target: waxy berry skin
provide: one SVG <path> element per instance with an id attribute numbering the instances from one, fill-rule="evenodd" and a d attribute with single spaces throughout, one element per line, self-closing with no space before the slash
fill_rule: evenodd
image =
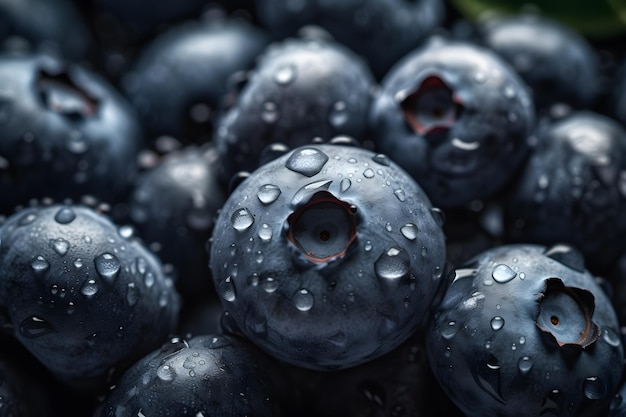
<path id="1" fill-rule="evenodd" d="M 559 416 L 605 416 L 610 403 L 620 384 L 623 365 L 623 348 L 617 316 L 607 295 L 585 268 L 584 259 L 574 248 L 566 245 L 545 246 L 528 244 L 515 244 L 488 249 L 457 268 L 454 280 L 448 287 L 427 332 L 427 350 L 432 369 L 447 394 L 468 417 L 492 415 L 522 417 L 548 414 Z"/>
<path id="2" fill-rule="evenodd" d="M 441 284 L 445 258 L 445 247 L 440 215 L 417 184 L 386 156 L 360 148 L 328 144 L 300 147 L 260 167 L 232 192 L 218 217 L 212 237 L 210 265 L 214 282 L 225 309 L 243 334 L 273 356 L 289 363 L 307 368 L 324 370 L 350 367 L 378 357 L 396 347 L 426 322 L 430 306 Z"/>
<path id="3" fill-rule="evenodd" d="M 528 88 L 510 66 L 494 52 L 466 41 L 454 40 L 433 37 L 423 46 L 414 50 L 398 62 L 383 79 L 380 92 L 374 100 L 370 117 L 376 149 L 384 153 L 410 173 L 420 184 L 435 205 L 444 209 L 463 206 L 474 200 L 489 197 L 502 188 L 521 165 L 530 151 L 528 140 L 535 123 L 535 111 Z"/>
<path id="4" fill-rule="evenodd" d="M 137 169 L 137 157 L 143 142 L 139 122 L 133 109 L 127 102 L 106 80 L 84 67 L 43 54 L 5 54 L 0 57 L 0 83 L 3 87 L 0 96 L 0 193 L 2 197 L 0 210 L 8 215 L 16 205 L 26 205 L 30 199 L 52 198 L 55 202 L 68 198 L 77 201 L 87 194 L 107 203 L 117 202 L 128 189 Z"/>
<path id="5" fill-rule="evenodd" d="M 171 281 L 163 272 L 160 261 L 138 241 L 128 237 L 127 229 L 117 227 L 104 215 L 89 208 L 75 205 L 54 205 L 22 209 L 8 218 L 0 229 L 0 304 L 6 311 L 14 330 L 15 337 L 59 379 L 75 386 L 87 381 L 99 384 L 113 366 L 126 365 L 161 344 L 177 324 L 180 301 Z"/>

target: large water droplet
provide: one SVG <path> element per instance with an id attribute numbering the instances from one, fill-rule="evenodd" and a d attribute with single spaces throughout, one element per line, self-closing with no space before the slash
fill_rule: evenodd
<path id="1" fill-rule="evenodd" d="M 236 297 L 236 290 L 233 282 L 232 281 L 232 277 L 229 276 L 218 285 L 218 291 L 219 293 L 225 301 L 231 302 L 235 301 Z"/>
<path id="2" fill-rule="evenodd" d="M 242 208 L 235 211 L 231 216 L 231 223 L 235 229 L 241 232 L 246 230 L 250 228 L 254 222 L 254 217 L 250 211 L 246 208 Z"/>
<path id="3" fill-rule="evenodd" d="M 602 399 L 606 398 L 608 394 L 608 390 L 606 385 L 602 379 L 594 376 L 586 378 L 583 384 L 583 388 L 584 394 L 588 399 L 595 400 Z"/>
<path id="4" fill-rule="evenodd" d="M 401 234 L 407 239 L 413 241 L 417 239 L 418 232 L 418 228 L 415 224 L 411 223 L 408 223 L 401 227 L 400 230 Z"/>
<path id="5" fill-rule="evenodd" d="M 41 273 L 47 270 L 50 266 L 49 262 L 43 257 L 44 256 L 38 255 L 31 263 L 31 267 L 35 273 Z"/>
<path id="6" fill-rule="evenodd" d="M 517 273 L 512 269 L 508 266 L 504 264 L 498 264 L 492 272 L 492 276 L 495 281 L 499 283 L 506 283 L 510 281 L 516 277 Z"/>
<path id="7" fill-rule="evenodd" d="M 375 263 L 374 267 L 377 276 L 381 278 L 394 280 L 405 276 L 408 274 L 410 267 L 410 258 L 406 250 L 395 247 L 391 247 L 382 254 L 380 256 Z"/>
<path id="8" fill-rule="evenodd" d="M 57 238 L 59 239 L 51 239 L 49 242 L 49 246 L 61 257 L 66 255 L 68 251 L 70 246 L 69 242 L 62 238 Z"/>
<path id="9" fill-rule="evenodd" d="M 19 327 L 20 332 L 24 337 L 32 339 L 40 337 L 57 331 L 52 324 L 38 317 L 34 316 L 30 316 L 22 321 Z"/>
<path id="10" fill-rule="evenodd" d="M 294 296 L 293 300 L 295 305 L 297 309 L 304 312 L 309 310 L 313 307 L 314 303 L 314 298 L 312 294 L 306 289 L 300 289 Z"/>
<path id="11" fill-rule="evenodd" d="M 491 327 L 494 331 L 498 331 L 499 330 L 504 326 L 505 322 L 503 318 L 499 316 L 496 316 L 492 318 L 490 323 Z"/>
<path id="12" fill-rule="evenodd" d="M 527 356 L 522 356 L 518 361 L 518 368 L 520 373 L 525 374 L 526 374 L 532 369 L 533 365 L 532 360 Z"/>
<path id="13" fill-rule="evenodd" d="M 281 193 L 281 189 L 277 185 L 269 184 L 265 184 L 260 186 L 257 194 L 257 197 L 261 203 L 266 204 L 270 204 L 277 200 Z"/>
<path id="14" fill-rule="evenodd" d="M 96 281 L 92 279 L 88 279 L 90 280 L 85 281 L 81 287 L 80 292 L 85 296 L 89 298 L 95 295 L 98 291 L 98 287 Z"/>
<path id="15" fill-rule="evenodd" d="M 264 223 L 259 229 L 258 231 L 258 235 L 262 242 L 267 242 L 271 241 L 273 235 L 273 231 L 270 225 Z"/>
<path id="16" fill-rule="evenodd" d="M 285 165 L 289 170 L 299 173 L 308 177 L 312 177 L 320 172 L 328 160 L 329 158 L 326 154 L 315 148 L 306 147 L 295 151 L 288 159 Z"/>
<path id="17" fill-rule="evenodd" d="M 54 217 L 56 222 L 60 224 L 68 224 L 72 222 L 76 217 L 74 210 L 68 207 L 61 207 L 57 212 Z"/>
<path id="18" fill-rule="evenodd" d="M 117 276 L 120 270 L 121 266 L 119 261 L 115 255 L 108 253 L 103 253 L 95 258 L 94 262 L 97 273 L 104 279 L 109 282 L 112 282 Z"/>
<path id="19" fill-rule="evenodd" d="M 291 64 L 286 64 L 279 68 L 275 73 L 273 78 L 275 82 L 279 85 L 284 86 L 288 85 L 294 81 L 297 75 L 297 70 L 295 66 Z"/>

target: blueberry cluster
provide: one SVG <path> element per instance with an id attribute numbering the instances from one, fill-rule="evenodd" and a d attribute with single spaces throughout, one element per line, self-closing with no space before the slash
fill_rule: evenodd
<path id="1" fill-rule="evenodd" d="M 562 13 L 550 2 L 492 2 L 488 0 L 21 0 L 0 3 L 0 417 L 322 416 L 339 417 L 626 416 L 626 48 L 626 28 L 619 2 L 567 2 Z"/>

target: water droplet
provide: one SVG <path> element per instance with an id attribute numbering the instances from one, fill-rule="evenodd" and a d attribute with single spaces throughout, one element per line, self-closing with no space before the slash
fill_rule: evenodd
<path id="1" fill-rule="evenodd" d="M 340 185 L 340 190 L 341 192 L 345 192 L 351 187 L 352 183 L 350 179 L 346 178 L 345 178 L 341 180 Z"/>
<path id="2" fill-rule="evenodd" d="M 69 242 L 61 238 L 57 238 L 59 239 L 51 239 L 49 242 L 49 246 L 61 257 L 66 255 L 68 251 L 70 246 Z"/>
<path id="3" fill-rule="evenodd" d="M 406 199 L 406 194 L 404 190 L 402 189 L 396 189 L 395 191 L 394 189 L 394 194 L 396 197 L 400 202 L 404 202 Z"/>
<path id="4" fill-rule="evenodd" d="M 37 216 L 36 214 L 32 213 L 28 213 L 24 215 L 19 219 L 18 224 L 20 226 L 24 226 L 28 225 L 32 223 L 36 220 Z"/>
<path id="5" fill-rule="evenodd" d="M 440 209 L 435 207 L 430 210 L 433 217 L 437 224 L 441 227 L 443 227 L 445 223 L 445 213 Z"/>
<path id="6" fill-rule="evenodd" d="M 86 281 L 85 281 L 81 287 L 80 290 L 81 294 L 89 298 L 95 295 L 98 291 L 98 287 L 95 280 L 91 279 L 90 279 Z"/>
<path id="7" fill-rule="evenodd" d="M 24 337 L 32 339 L 40 337 L 57 331 L 52 324 L 38 317 L 34 316 L 30 316 L 22 321 L 19 327 L 20 332 Z"/>
<path id="8" fill-rule="evenodd" d="M 262 242 L 267 242 L 271 241 L 273 233 L 273 231 L 270 225 L 264 223 L 258 231 L 258 235 Z"/>
<path id="9" fill-rule="evenodd" d="M 528 356 L 522 356 L 518 361 L 518 368 L 521 374 L 527 374 L 532 368 L 533 364 L 531 360 Z"/>
<path id="10" fill-rule="evenodd" d="M 492 272 L 492 276 L 495 281 L 499 283 L 506 283 L 510 281 L 516 277 L 517 273 L 508 266 L 504 264 L 498 264 Z"/>
<path id="11" fill-rule="evenodd" d="M 257 194 L 257 197 L 261 203 L 266 204 L 270 204 L 276 201 L 278 197 L 279 197 L 281 193 L 281 189 L 277 185 L 269 184 L 265 184 L 260 186 Z"/>
<path id="12" fill-rule="evenodd" d="M 485 73 L 479 71 L 474 74 L 474 81 L 479 84 L 483 84 L 486 80 L 487 78 Z"/>
<path id="13" fill-rule="evenodd" d="M 406 250 L 395 247 L 391 247 L 382 254 L 376 261 L 374 266 L 377 276 L 381 278 L 393 280 L 406 276 L 410 269 L 410 258 Z"/>
<path id="14" fill-rule="evenodd" d="M 337 101 L 333 106 L 329 115 L 329 122 L 333 127 L 338 128 L 346 124 L 349 119 L 349 114 L 346 104 L 342 101 Z"/>
<path id="15" fill-rule="evenodd" d="M 372 157 L 372 160 L 377 163 L 384 166 L 390 166 L 390 161 L 386 154 L 377 154 L 376 155 Z"/>
<path id="16" fill-rule="evenodd" d="M 615 331 L 611 328 L 605 328 L 602 335 L 605 342 L 614 347 L 618 347 L 621 345 L 621 341 L 620 337 L 616 331 Z"/>
<path id="17" fill-rule="evenodd" d="M 31 266 L 34 272 L 39 273 L 41 273 L 45 271 L 49 268 L 50 264 L 48 262 L 43 256 L 39 255 L 32 261 Z"/>
<path id="18" fill-rule="evenodd" d="M 516 97 L 516 93 L 515 89 L 511 86 L 506 86 L 503 91 L 504 96 L 509 99 L 512 99 Z"/>
<path id="19" fill-rule="evenodd" d="M 276 278 L 270 277 L 265 277 L 260 280 L 260 284 L 261 288 L 263 288 L 265 292 L 270 293 L 271 293 L 275 292 L 278 288 L 279 284 L 277 280 L 274 279 Z"/>
<path id="20" fill-rule="evenodd" d="M 477 271 L 477 269 L 471 268 L 460 268 L 455 270 L 455 276 L 454 281 L 455 281 L 466 278 L 472 278 L 476 275 Z"/>
<path id="21" fill-rule="evenodd" d="M 490 324 L 491 324 L 491 328 L 495 331 L 497 331 L 501 329 L 504 326 L 505 322 L 503 318 L 499 316 L 496 316 L 492 318 Z"/>
<path id="22" fill-rule="evenodd" d="M 449 321 L 445 327 L 444 325 L 444 327 L 441 334 L 444 339 L 451 339 L 455 336 L 458 331 L 458 327 L 455 321 Z"/>
<path id="23" fill-rule="evenodd" d="M 220 294 L 225 301 L 231 302 L 235 301 L 236 297 L 236 290 L 233 282 L 232 281 L 232 277 L 228 276 L 226 279 L 221 282 L 218 286 L 218 290 Z"/>
<path id="24" fill-rule="evenodd" d="M 526 342 L 526 338 L 524 336 L 520 336 L 519 340 L 519 344 L 522 345 L 524 345 Z"/>
<path id="25" fill-rule="evenodd" d="M 118 233 L 122 238 L 126 239 L 130 239 L 134 234 L 134 229 L 132 226 L 128 225 L 124 225 L 120 227 L 119 226 Z"/>
<path id="26" fill-rule="evenodd" d="M 157 377 L 163 381 L 168 382 L 172 381 L 175 377 L 176 375 L 174 370 L 168 365 L 161 365 L 157 370 Z"/>
<path id="27" fill-rule="evenodd" d="M 73 262 L 74 267 L 77 269 L 79 269 L 83 267 L 83 262 L 81 258 L 76 258 Z"/>
<path id="28" fill-rule="evenodd" d="M 246 230 L 250 228 L 254 222 L 254 217 L 250 211 L 246 208 L 242 208 L 237 210 L 232 214 L 231 219 L 232 224 L 235 229 L 241 232 Z"/>
<path id="29" fill-rule="evenodd" d="M 369 179 L 374 177 L 375 175 L 374 171 L 370 168 L 367 168 L 363 173 L 363 175 L 364 177 Z"/>
<path id="30" fill-rule="evenodd" d="M 608 393 L 607 386 L 601 378 L 593 376 L 586 378 L 583 384 L 583 388 L 584 394 L 588 399 L 593 400 L 603 399 L 607 397 Z"/>
<path id="31" fill-rule="evenodd" d="M 299 173 L 308 177 L 312 177 L 320 172 L 328 160 L 329 158 L 326 154 L 315 148 L 306 147 L 294 151 L 288 159 L 285 165 L 288 169 L 294 172 Z"/>
<path id="32" fill-rule="evenodd" d="M 95 258 L 94 262 L 97 273 L 104 279 L 109 282 L 112 282 L 117 276 L 120 270 L 121 266 L 119 261 L 115 255 L 108 253 L 103 253 Z"/>
<path id="33" fill-rule="evenodd" d="M 300 289 L 295 295 L 293 300 L 295 305 L 297 309 L 304 312 L 311 310 L 314 304 L 314 299 L 312 294 L 308 290 L 304 289 Z"/>
<path id="34" fill-rule="evenodd" d="M 132 282 L 128 284 L 126 298 L 128 305 L 132 307 L 136 304 L 139 299 L 139 294 L 140 296 L 139 289 L 135 286 L 136 285 Z"/>
<path id="35" fill-rule="evenodd" d="M 277 107 L 275 103 L 270 102 L 266 102 L 263 106 L 261 113 L 261 119 L 265 122 L 269 124 L 273 124 L 278 120 L 279 116 L 279 112 Z"/>
<path id="36" fill-rule="evenodd" d="M 418 232 L 418 228 L 415 224 L 411 223 L 410 223 L 403 225 L 400 229 L 401 234 L 407 239 L 413 241 L 417 239 Z"/>
<path id="37" fill-rule="evenodd" d="M 371 241 L 366 241 L 364 246 L 364 250 L 367 252 L 369 252 L 373 249 L 373 245 L 372 245 Z"/>
<path id="38" fill-rule="evenodd" d="M 296 77 L 297 73 L 296 67 L 291 64 L 286 64 L 279 68 L 274 75 L 273 80 L 279 85 L 284 86 L 288 85 L 294 81 Z"/>
<path id="39" fill-rule="evenodd" d="M 76 217 L 74 210 L 68 207 L 61 207 L 57 212 L 54 217 L 56 222 L 60 224 L 68 224 L 72 222 Z"/>

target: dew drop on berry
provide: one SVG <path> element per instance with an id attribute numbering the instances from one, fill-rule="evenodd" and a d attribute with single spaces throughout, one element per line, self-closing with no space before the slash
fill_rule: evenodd
<path id="1" fill-rule="evenodd" d="M 388 166 L 390 165 L 390 161 L 386 154 L 377 154 L 372 157 L 372 159 L 373 161 L 379 164 L 384 166 Z"/>
<path id="2" fill-rule="evenodd" d="M 161 380 L 165 382 L 169 382 L 173 380 L 174 379 L 176 375 L 174 370 L 168 365 L 161 365 L 157 370 L 157 377 Z"/>
<path id="3" fill-rule="evenodd" d="M 31 266 L 32 270 L 37 273 L 41 273 L 45 271 L 49 268 L 50 264 L 49 263 L 43 256 L 39 255 L 32 261 Z"/>
<path id="4" fill-rule="evenodd" d="M 403 225 L 400 229 L 401 234 L 407 239 L 411 241 L 412 241 L 416 240 L 418 232 L 418 228 L 415 224 L 411 223 L 410 223 Z"/>
<path id="5" fill-rule="evenodd" d="M 285 86 L 291 84 L 295 80 L 297 75 L 297 71 L 295 66 L 291 64 L 286 64 L 278 69 L 274 75 L 273 79 L 278 85 Z"/>
<path id="6" fill-rule="evenodd" d="M 40 318 L 36 316 L 31 316 L 21 321 L 19 328 L 20 332 L 24 337 L 32 339 L 40 337 L 50 333 L 57 332 L 53 325 L 45 320 Z"/>
<path id="7" fill-rule="evenodd" d="M 263 108 L 261 111 L 261 119 L 268 124 L 272 124 L 276 122 L 279 117 L 279 113 L 278 108 L 276 104 L 272 102 L 267 102 L 263 104 Z"/>
<path id="8" fill-rule="evenodd" d="M 218 291 L 222 298 L 226 301 L 231 302 L 235 301 L 236 297 L 236 290 L 232 281 L 232 277 L 228 276 L 226 279 L 221 282 L 218 286 Z"/>
<path id="9" fill-rule="evenodd" d="M 60 224 L 68 224 L 72 222 L 76 217 L 74 210 L 68 207 L 61 207 L 57 212 L 54 217 L 56 222 Z"/>
<path id="10" fill-rule="evenodd" d="M 262 242 L 267 242 L 271 241 L 273 235 L 273 231 L 270 225 L 269 225 L 265 223 L 263 224 L 262 224 L 258 231 L 258 235 Z"/>
<path id="11" fill-rule="evenodd" d="M 503 318 L 499 316 L 496 316 L 492 318 L 490 323 L 491 327 L 494 331 L 498 331 L 499 330 L 504 326 L 505 322 Z"/>
<path id="12" fill-rule="evenodd" d="M 297 309 L 304 312 L 309 311 L 313 307 L 314 303 L 314 298 L 312 294 L 306 289 L 300 289 L 294 296 L 293 300 L 295 305 Z"/>
<path id="13" fill-rule="evenodd" d="M 621 344 L 621 340 L 619 335 L 611 328 L 605 328 L 602 335 L 605 342 L 608 344 L 613 347 L 619 347 Z"/>
<path id="14" fill-rule="evenodd" d="M 124 225 L 118 228 L 118 233 L 122 238 L 126 239 L 130 239 L 134 234 L 134 229 L 132 226 L 128 225 Z"/>
<path id="15" fill-rule="evenodd" d="M 73 262 L 73 264 L 76 269 L 78 269 L 82 268 L 83 264 L 83 262 L 81 258 L 76 258 Z"/>
<path id="16" fill-rule="evenodd" d="M 454 321 L 449 321 L 443 328 L 441 334 L 443 338 L 448 340 L 453 338 L 456 334 L 458 331 L 458 327 L 456 322 Z"/>
<path id="17" fill-rule="evenodd" d="M 370 168 L 368 168 L 363 172 L 363 176 L 366 178 L 370 179 L 374 177 L 375 175 L 374 171 Z"/>
<path id="18" fill-rule="evenodd" d="M 278 288 L 279 284 L 278 282 L 275 278 L 271 277 L 263 277 L 260 281 L 260 285 L 263 290 L 268 293 L 272 293 L 276 291 Z"/>
<path id="19" fill-rule="evenodd" d="M 446 221 L 445 214 L 441 209 L 435 207 L 430 210 L 433 217 L 437 224 L 441 227 L 443 227 Z"/>
<path id="20" fill-rule="evenodd" d="M 492 274 L 493 279 L 498 283 L 502 283 L 501 284 L 509 282 L 517 276 L 516 272 L 508 266 L 504 264 L 499 264 L 493 269 Z"/>
<path id="21" fill-rule="evenodd" d="M 527 356 L 522 356 L 518 361 L 518 369 L 520 373 L 525 374 L 526 374 L 532 369 L 533 365 L 532 360 Z"/>
<path id="22" fill-rule="evenodd" d="M 135 285 L 133 282 L 129 283 L 127 289 L 126 298 L 128 305 L 132 307 L 136 304 L 139 299 L 139 294 L 140 296 L 139 290 Z"/>
<path id="23" fill-rule="evenodd" d="M 410 260 L 409 255 L 405 249 L 395 247 L 391 247 L 381 254 L 374 265 L 375 271 L 378 277 L 385 279 L 393 280 L 404 277 L 408 274 L 410 267 Z"/>
<path id="24" fill-rule="evenodd" d="M 585 397 L 591 400 L 595 400 L 602 399 L 606 398 L 608 394 L 608 390 L 606 385 L 602 379 L 598 377 L 593 376 L 585 379 L 583 383 L 583 389 Z"/>
<path id="25" fill-rule="evenodd" d="M 329 158 L 326 154 L 315 148 L 307 147 L 294 151 L 287 161 L 286 161 L 285 167 L 292 171 L 306 176 L 311 177 L 319 173 L 323 168 Z"/>
<path id="26" fill-rule="evenodd" d="M 57 238 L 59 239 L 51 239 L 49 243 L 50 247 L 61 257 L 66 255 L 68 250 L 70 246 L 69 242 L 62 238 Z"/>
<path id="27" fill-rule="evenodd" d="M 257 197 L 261 203 L 266 204 L 270 204 L 276 201 L 278 197 L 279 197 L 281 193 L 281 189 L 277 185 L 269 184 L 265 184 L 260 186 L 257 194 Z"/>
<path id="28" fill-rule="evenodd" d="M 349 113 L 346 104 L 342 101 L 337 101 L 333 106 L 329 115 L 329 122 L 332 126 L 336 128 L 340 128 L 348 122 L 349 118 Z"/>
<path id="29" fill-rule="evenodd" d="M 105 280 L 111 282 L 116 278 L 120 270 L 121 266 L 119 261 L 115 255 L 108 253 L 103 253 L 95 258 L 94 262 L 97 273 Z"/>
<path id="30" fill-rule="evenodd" d="M 94 279 L 90 279 L 86 281 L 85 281 L 81 287 L 80 289 L 80 293 L 89 298 L 93 297 L 98 291 L 98 287 L 96 282 Z"/>
<path id="31" fill-rule="evenodd" d="M 347 178 L 345 178 L 341 180 L 340 185 L 340 190 L 341 192 L 345 192 L 349 190 L 352 184 L 351 180 Z"/>
<path id="32" fill-rule="evenodd" d="M 25 226 L 30 224 L 34 222 L 37 218 L 36 214 L 32 213 L 28 213 L 24 215 L 19 219 L 18 224 L 20 226 Z"/>
<path id="33" fill-rule="evenodd" d="M 395 191 L 394 189 L 394 194 L 396 197 L 400 202 L 404 202 L 406 199 L 406 194 L 404 190 L 400 189 L 396 189 Z"/>
<path id="34" fill-rule="evenodd" d="M 231 223 L 235 229 L 241 232 L 246 230 L 250 228 L 254 222 L 254 217 L 250 211 L 246 208 L 242 208 L 235 211 L 231 216 Z"/>

